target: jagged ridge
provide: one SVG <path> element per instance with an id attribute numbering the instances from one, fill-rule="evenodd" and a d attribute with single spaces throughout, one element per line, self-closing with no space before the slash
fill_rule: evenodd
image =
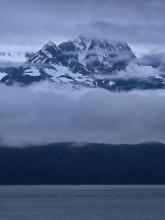
<path id="1" fill-rule="evenodd" d="M 127 43 L 118 41 L 112 41 L 104 39 L 100 39 L 85 35 L 80 35 L 76 40 L 64 42 L 57 46 L 57 45 L 50 41 L 39 51 L 30 57 L 21 67 L 15 68 L 0 68 L 0 82 L 10 85 L 16 82 L 22 85 L 26 85 L 43 80 L 48 80 L 56 83 L 57 87 L 65 86 L 73 88 L 90 87 L 100 87 L 105 89 L 117 91 L 122 90 L 164 88 L 165 86 L 165 81 L 164 76 L 154 77 L 150 77 L 139 79 L 135 78 L 127 79 L 128 80 L 115 77 L 113 78 L 118 71 L 124 70 L 135 57 Z"/>

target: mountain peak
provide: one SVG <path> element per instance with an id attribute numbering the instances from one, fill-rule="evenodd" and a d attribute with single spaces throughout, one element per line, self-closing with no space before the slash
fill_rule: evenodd
<path id="1" fill-rule="evenodd" d="M 58 56 L 60 52 L 60 50 L 56 45 L 56 44 L 51 41 L 48 42 L 48 43 L 44 45 L 42 49 L 40 50 L 35 54 L 29 58 L 28 63 L 31 62 L 29 63 L 36 64 L 44 64 L 42 63 L 48 64 L 50 63 L 52 58 L 54 58 Z"/>
<path id="2" fill-rule="evenodd" d="M 94 38 L 94 37 L 88 34 L 80 34 L 78 37 L 78 39 L 89 39 Z"/>
<path id="3" fill-rule="evenodd" d="M 130 49 L 127 43 L 123 41 L 119 41 L 107 39 L 108 38 L 103 38 L 96 36 L 85 34 L 80 34 L 77 39 L 74 40 L 74 42 L 82 47 L 89 47 L 91 49 L 98 47 L 106 49 L 110 48 L 109 49 L 112 51 L 117 51 L 121 52 L 122 51 L 126 51 L 130 50 Z"/>
<path id="4" fill-rule="evenodd" d="M 44 47 L 56 47 L 56 44 L 54 42 L 50 41 L 47 41 L 49 42 L 45 44 Z"/>
<path id="5" fill-rule="evenodd" d="M 91 42 L 93 40 L 97 38 L 89 34 L 82 34 L 78 36 L 75 40 L 76 41 L 80 43 L 80 42 L 83 43 Z"/>
<path id="6" fill-rule="evenodd" d="M 93 74 L 110 73 L 118 71 L 116 70 L 124 69 L 128 64 L 131 59 L 133 59 L 134 55 L 129 47 L 126 43 L 119 42 L 107 40 L 87 34 L 80 34 L 78 38 L 72 41 L 63 42 L 63 43 L 57 46 L 53 42 L 49 41 L 39 52 L 29 59 L 29 62 L 33 63 L 42 64 L 59 64 L 68 68 L 73 72 L 80 72 L 84 74 L 95 73 Z"/>

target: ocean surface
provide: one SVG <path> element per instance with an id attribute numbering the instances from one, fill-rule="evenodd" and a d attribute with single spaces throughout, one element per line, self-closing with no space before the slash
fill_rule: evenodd
<path id="1" fill-rule="evenodd" d="M 0 186 L 0 220 L 165 220 L 165 186 Z"/>

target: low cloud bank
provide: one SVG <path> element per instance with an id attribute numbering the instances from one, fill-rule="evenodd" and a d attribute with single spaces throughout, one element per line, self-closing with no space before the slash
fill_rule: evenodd
<path id="1" fill-rule="evenodd" d="M 164 115 L 165 107 L 164 91 L 120 93 L 112 93 L 104 90 L 94 89 L 79 91 L 74 91 L 56 90 L 52 84 L 43 83 L 24 88 L 0 86 L 0 137 L 1 143 L 12 145 L 41 144 L 55 142 L 73 141 L 80 142 L 93 142 L 116 143 L 134 143 L 150 141 L 158 141 L 165 142 L 165 119 Z"/>
<path id="2" fill-rule="evenodd" d="M 139 78 L 154 77 L 158 76 L 162 73 L 160 69 L 156 67 L 152 67 L 151 65 L 147 65 L 147 63 L 145 67 L 145 65 L 141 65 L 140 61 L 137 60 L 137 64 L 134 62 L 130 63 L 127 67 L 126 70 L 124 70 L 118 71 L 118 72 L 115 77 L 116 78 L 127 78 L 125 79 L 134 78 Z"/>
<path id="3" fill-rule="evenodd" d="M 158 51 L 147 54 L 142 57 L 140 61 L 142 65 L 149 66 L 151 66 L 155 68 L 159 69 L 160 72 L 165 73 L 165 52 L 156 52 Z"/>

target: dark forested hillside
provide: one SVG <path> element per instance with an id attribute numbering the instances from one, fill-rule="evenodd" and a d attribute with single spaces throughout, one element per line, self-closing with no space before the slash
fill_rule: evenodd
<path id="1" fill-rule="evenodd" d="M 165 184 L 165 145 L 157 143 L 153 143 L 134 145 L 116 145 L 94 144 L 89 144 L 81 146 L 79 144 L 62 143 L 58 144 L 53 144 L 45 146 L 28 147 L 22 148 L 0 146 L 0 184 Z"/>

